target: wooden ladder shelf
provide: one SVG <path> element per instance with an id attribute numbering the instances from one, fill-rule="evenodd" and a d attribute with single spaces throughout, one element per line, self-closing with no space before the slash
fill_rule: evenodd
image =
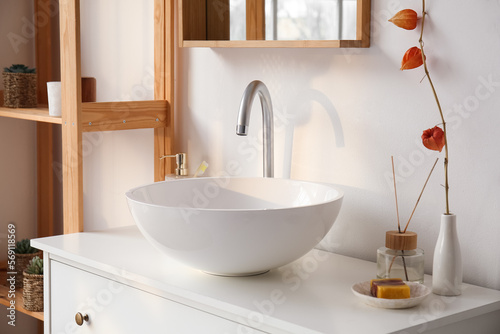
<path id="1" fill-rule="evenodd" d="M 154 64 L 155 70 L 154 101 L 137 101 L 81 103 L 80 7 L 80 0 L 59 1 L 61 77 L 62 87 L 62 118 L 48 115 L 47 102 L 46 82 L 53 80 L 51 45 L 51 24 L 36 24 L 36 65 L 38 76 L 38 100 L 42 105 L 37 108 L 25 108 L 13 109 L 0 106 L 0 117 L 5 117 L 37 121 L 37 136 L 38 210 L 38 232 L 39 237 L 53 235 L 53 159 L 52 152 L 54 124 L 61 125 L 62 137 L 63 211 L 64 233 L 82 232 L 84 228 L 83 213 L 83 176 L 82 133 L 89 131 L 106 131 L 150 128 L 154 128 L 154 181 L 164 180 L 164 176 L 173 170 L 172 162 L 158 159 L 163 155 L 172 154 L 174 142 L 174 113 L 172 109 L 174 94 L 173 84 L 174 78 L 174 0 L 154 0 Z M 51 0 L 34 0 L 35 18 L 39 17 L 36 13 Z M 3 101 L 2 94 L 0 90 L 0 100 Z"/>

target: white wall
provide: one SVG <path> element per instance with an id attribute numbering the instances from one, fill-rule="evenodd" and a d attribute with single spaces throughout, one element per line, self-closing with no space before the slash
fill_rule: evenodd
<path id="1" fill-rule="evenodd" d="M 154 84 L 153 60 L 153 0 L 136 1 L 132 0 L 81 1 L 81 30 L 82 76 L 88 76 L 97 78 L 97 101 L 113 101 L 152 100 Z M 154 181 L 153 148 L 153 129 L 109 132 L 92 132 L 83 134 L 84 219 L 85 231 L 135 224 L 126 205 L 125 192 L 130 188 Z"/>
<path id="2" fill-rule="evenodd" d="M 250 128 L 250 138 L 237 137 L 234 132 L 238 107 L 243 90 L 251 80 L 259 79 L 267 84 L 273 99 L 276 125 L 276 175 L 338 184 L 345 192 L 344 204 L 338 219 L 327 238 L 319 245 L 323 249 L 375 261 L 376 249 L 384 244 L 385 231 L 397 227 L 393 192 L 389 176 L 391 171 L 390 156 L 394 155 L 397 166 L 401 218 L 406 222 L 435 158 L 443 155 L 423 149 L 419 139 L 422 131 L 441 122 L 432 93 L 421 69 L 404 72 L 399 71 L 401 58 L 408 48 L 418 43 L 419 30 L 407 31 L 397 28 L 387 21 L 397 10 L 409 7 L 421 12 L 421 1 L 372 1 L 372 46 L 368 49 L 181 49 L 180 54 L 181 66 L 178 98 L 180 149 L 188 152 L 193 167 L 203 159 L 209 162 L 211 175 L 224 171 L 229 161 L 234 160 L 242 166 L 240 176 L 261 175 L 261 151 L 254 157 L 251 139 L 260 140 L 261 123 L 259 106 L 254 108 Z M 500 2 L 429 2 L 427 10 L 429 14 L 424 37 L 430 70 L 449 123 L 451 210 L 457 214 L 465 271 L 465 281 L 500 289 L 500 246 L 496 240 L 500 234 L 499 213 L 500 159 L 498 155 L 500 117 L 496 111 L 500 102 L 500 51 L 498 19 L 500 15 Z M 443 169 L 441 160 L 424 194 L 410 226 L 419 236 L 419 245 L 426 252 L 426 273 L 432 271 L 432 256 L 439 229 L 440 214 L 444 212 Z M 487 87 L 483 83 L 490 80 L 496 83 Z"/>
<path id="3" fill-rule="evenodd" d="M 420 11 L 420 0 L 400 1 L 372 1 L 372 46 L 367 49 L 180 49 L 178 54 L 177 107 L 176 129 L 179 150 L 187 152 L 192 170 L 203 160 L 209 161 L 209 176 L 228 170 L 228 163 L 242 166 L 237 174 L 243 176 L 261 175 L 262 165 L 260 146 L 260 112 L 257 102 L 252 115 L 249 138 L 237 137 L 234 131 L 239 103 L 243 90 L 251 80 L 260 79 L 266 83 L 272 96 L 275 114 L 276 135 L 275 150 L 276 176 L 335 183 L 345 191 L 345 199 L 341 213 L 330 233 L 320 245 L 322 249 L 374 261 L 377 248 L 384 244 L 385 231 L 396 227 L 395 208 L 390 175 L 392 154 L 396 160 L 401 218 L 406 221 L 435 158 L 443 155 L 423 149 L 419 139 L 422 131 L 441 122 L 432 94 L 421 68 L 405 72 L 399 71 L 401 57 L 408 48 L 418 43 L 419 31 L 400 30 L 386 21 L 397 11 L 407 7 Z M 430 70 L 449 123 L 451 210 L 457 214 L 466 282 L 500 289 L 499 207 L 500 161 L 498 154 L 500 116 L 496 112 L 500 102 L 499 34 L 500 1 L 473 2 L 460 0 L 452 2 L 428 2 L 428 19 L 424 37 Z M 152 130 L 103 134 L 85 160 L 85 225 L 89 229 L 131 224 L 122 193 L 129 187 L 152 181 Z M 438 233 L 440 216 L 444 211 L 443 171 L 441 159 L 409 227 L 419 234 L 419 245 L 426 253 L 426 272 L 431 272 L 433 251 Z M 113 93 L 114 87 L 102 88 L 102 82 L 117 75 L 114 69 L 85 72 L 101 58 L 93 51 L 91 56 L 84 50 L 85 38 L 82 44 L 84 75 L 98 76 L 98 92 Z M 145 78 L 149 63 L 142 58 L 143 46 L 152 51 L 152 40 L 130 53 L 123 52 L 114 56 L 115 65 L 136 61 Z M 91 39 L 97 39 L 101 36 L 96 31 Z M 114 21 L 106 30 L 115 29 Z"/>

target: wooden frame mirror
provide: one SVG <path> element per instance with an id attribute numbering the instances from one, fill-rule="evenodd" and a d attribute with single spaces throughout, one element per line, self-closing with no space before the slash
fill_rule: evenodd
<path id="1" fill-rule="evenodd" d="M 318 39 L 315 33 L 319 25 L 317 16 L 312 18 L 316 25 L 314 28 L 306 28 L 314 33 L 304 33 L 299 36 L 292 36 L 279 37 L 277 30 L 282 31 L 278 27 L 283 9 L 278 8 L 278 3 L 282 6 L 289 5 L 289 11 L 310 11 L 311 3 L 300 3 L 307 0 L 294 0 L 295 8 L 292 7 L 292 2 L 284 0 L 178 0 L 178 25 L 180 47 L 273 47 L 318 48 L 365 48 L 370 46 L 370 32 L 371 0 L 339 0 L 333 1 L 327 6 L 337 6 L 334 10 L 337 14 L 333 15 L 317 12 L 327 21 L 335 21 L 335 17 L 342 22 L 341 15 L 349 3 L 351 9 L 349 19 L 343 21 L 351 21 L 350 34 L 341 34 L 343 23 L 335 24 L 339 33 L 332 38 L 328 33 L 326 39 Z M 236 36 L 233 26 L 236 21 L 243 24 L 243 35 Z M 236 16 L 235 4 L 239 3 L 241 15 Z M 306 21 L 302 18 L 299 24 L 304 25 Z M 266 20 L 270 22 L 266 27 Z M 231 22 L 230 18 L 231 14 L 233 18 Z"/>

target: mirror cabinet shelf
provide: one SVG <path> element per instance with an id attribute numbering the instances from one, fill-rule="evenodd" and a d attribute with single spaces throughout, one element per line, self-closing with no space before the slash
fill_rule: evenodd
<path id="1" fill-rule="evenodd" d="M 333 0 L 329 1 L 317 0 L 178 0 L 179 23 L 179 41 L 180 47 L 218 47 L 257 48 L 261 47 L 270 48 L 366 48 L 370 46 L 370 32 L 371 0 Z"/>

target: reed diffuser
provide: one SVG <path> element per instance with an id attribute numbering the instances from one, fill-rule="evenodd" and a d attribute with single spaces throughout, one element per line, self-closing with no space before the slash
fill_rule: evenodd
<path id="1" fill-rule="evenodd" d="M 438 158 L 434 163 L 421 191 L 419 197 L 403 230 L 400 223 L 395 173 L 394 170 L 394 159 L 391 157 L 396 206 L 397 224 L 397 230 L 386 231 L 386 238 L 385 247 L 382 247 L 377 250 L 377 278 L 400 278 L 406 281 L 423 283 L 424 279 L 424 251 L 417 247 L 417 233 L 407 230 L 412 218 L 419 203 L 428 181 L 437 163 Z"/>

